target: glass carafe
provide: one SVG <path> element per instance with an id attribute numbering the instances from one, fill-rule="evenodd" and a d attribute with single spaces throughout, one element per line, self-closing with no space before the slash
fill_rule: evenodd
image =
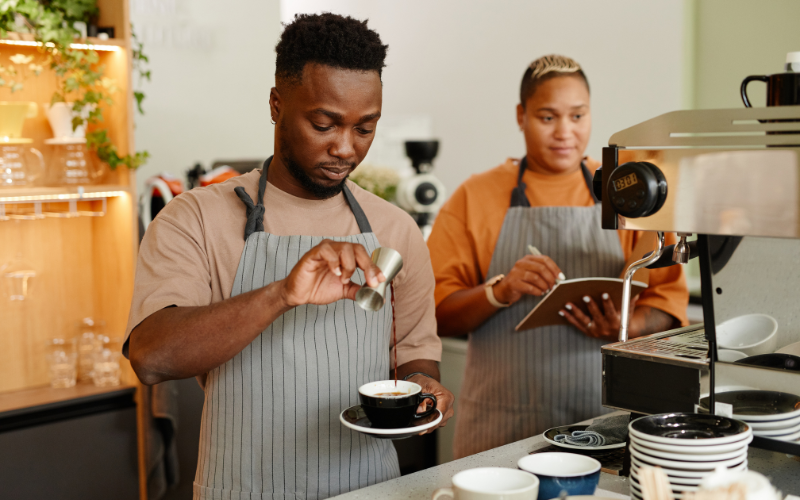
<path id="1" fill-rule="evenodd" d="M 26 145 L 33 141 L 29 139 L 9 139 L 0 143 L 0 187 L 23 186 L 31 186 L 34 182 L 44 171 L 44 162 L 41 152 Z"/>
<path id="2" fill-rule="evenodd" d="M 53 156 L 48 169 L 48 184 L 57 185 L 83 185 L 95 183 L 102 177 L 103 169 L 92 157 L 86 145 L 86 139 L 68 138 L 66 139 L 49 139 L 45 142 L 53 147 Z"/>

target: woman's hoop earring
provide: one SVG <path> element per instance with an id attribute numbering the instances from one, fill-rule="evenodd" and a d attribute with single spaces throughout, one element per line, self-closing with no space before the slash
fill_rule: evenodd
<path id="1" fill-rule="evenodd" d="M 276 123 L 277 122 L 273 119 L 275 118 L 271 118 L 271 124 L 275 125 Z"/>

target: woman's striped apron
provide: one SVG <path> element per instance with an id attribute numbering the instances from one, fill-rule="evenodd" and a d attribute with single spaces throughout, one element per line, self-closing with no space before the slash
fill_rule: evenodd
<path id="1" fill-rule="evenodd" d="M 390 441 L 375 439 L 347 429 L 339 421 L 340 411 L 358 403 L 358 387 L 367 382 L 389 378 L 392 311 L 388 306 L 374 313 L 365 311 L 349 300 L 341 300 L 326 306 L 306 305 L 297 307 L 280 316 L 248 346 L 231 360 L 209 372 L 206 384 L 198 464 L 194 487 L 194 499 L 310 499 L 325 498 L 398 477 L 399 469 L 396 453 Z M 263 199 L 270 159 L 265 164 L 259 180 L 258 203 L 254 204 L 243 188 L 236 188 L 237 194 L 247 206 L 246 244 L 240 260 L 231 296 L 236 296 L 285 278 L 302 256 L 325 238 L 313 236 L 277 236 L 264 232 L 263 221 L 264 212 Z M 362 244 L 369 253 L 380 246 L 361 207 L 345 185 L 344 194 L 362 233 L 328 239 Z M 360 270 L 352 281 L 363 285 L 364 274 Z"/>
<path id="2" fill-rule="evenodd" d="M 553 426 L 572 424 L 606 412 L 601 405 L 601 360 L 600 347 L 604 341 L 588 337 L 572 326 L 549 326 L 518 332 L 513 329 L 539 301 L 539 297 L 527 295 L 510 307 L 500 310 L 469 336 L 466 372 L 456 418 L 454 456 L 460 458 L 536 435 Z M 569 207 L 565 206 L 531 207 L 525 195 L 525 184 L 521 181 L 527 165 L 524 158 L 520 163 L 518 185 L 512 192 L 511 205 L 505 217 L 487 275 L 507 274 L 518 260 L 528 254 L 528 245 L 532 245 L 554 260 L 568 278 L 595 277 L 618 277 L 625 263 L 617 232 L 601 229 L 599 204 L 589 207 Z M 586 183 L 591 193 L 591 175 L 582 163 Z"/>

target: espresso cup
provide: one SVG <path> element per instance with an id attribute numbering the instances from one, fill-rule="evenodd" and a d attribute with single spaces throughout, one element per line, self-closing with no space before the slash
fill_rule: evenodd
<path id="1" fill-rule="evenodd" d="M 407 427 L 413 422 L 424 418 L 436 411 L 437 399 L 433 394 L 423 393 L 420 385 L 412 382 L 401 380 L 396 381 L 396 386 L 394 380 L 385 380 L 366 384 L 359 387 L 359 397 L 363 408 L 373 427 L 378 428 L 400 428 Z M 416 413 L 417 408 L 427 398 L 433 403 L 431 407 L 423 413 Z"/>
<path id="2" fill-rule="evenodd" d="M 436 500 L 442 497 L 450 497 L 456 500 L 536 500 L 540 481 L 536 476 L 515 469 L 495 467 L 488 467 L 465 470 L 456 474 L 452 477 L 453 488 L 440 488 L 433 493 L 432 500 Z"/>
<path id="3" fill-rule="evenodd" d="M 775 106 L 800 105 L 800 73 L 795 73 L 791 72 L 769 75 L 754 75 L 746 77 L 743 81 L 740 87 L 740 93 L 743 101 L 746 107 L 751 107 L 747 92 L 747 85 L 753 81 L 761 81 L 767 83 L 767 107 Z"/>

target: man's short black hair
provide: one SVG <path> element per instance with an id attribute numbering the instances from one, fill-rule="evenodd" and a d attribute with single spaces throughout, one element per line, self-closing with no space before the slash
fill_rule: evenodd
<path id="1" fill-rule="evenodd" d="M 382 45 L 379 34 L 367 27 L 367 21 L 360 21 L 351 17 L 328 13 L 320 14 L 297 14 L 292 22 L 286 25 L 276 49 L 276 79 L 294 83 L 301 82 L 303 69 L 307 63 L 316 63 L 349 70 L 377 71 L 380 76 L 384 67 L 388 45 Z"/>

